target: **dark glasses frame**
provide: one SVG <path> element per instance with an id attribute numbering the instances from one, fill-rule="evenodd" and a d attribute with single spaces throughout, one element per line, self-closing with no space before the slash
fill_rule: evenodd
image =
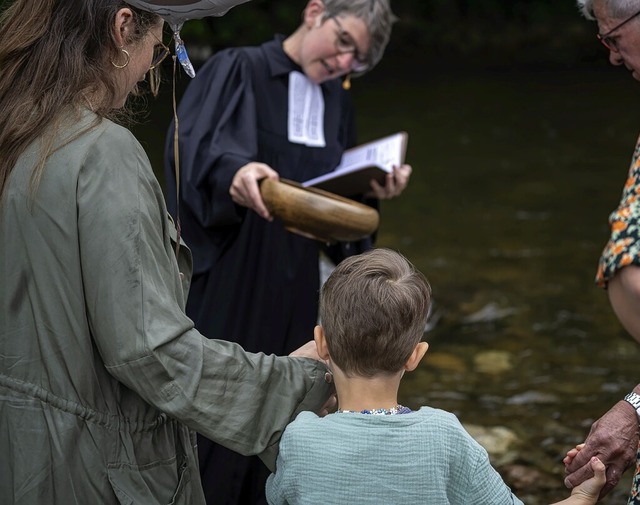
<path id="1" fill-rule="evenodd" d="M 626 19 L 604 34 L 598 34 L 596 35 L 598 39 L 605 47 L 611 51 L 615 52 L 619 52 L 618 44 L 615 38 L 611 38 L 611 34 L 618 30 L 625 25 L 640 15 L 640 10 Z"/>

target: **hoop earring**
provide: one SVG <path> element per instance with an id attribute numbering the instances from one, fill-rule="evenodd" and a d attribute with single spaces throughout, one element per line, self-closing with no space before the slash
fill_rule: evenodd
<path id="1" fill-rule="evenodd" d="M 344 90 L 349 90 L 351 87 L 351 74 L 347 74 L 345 77 L 345 79 L 343 81 L 342 86 Z"/>
<path id="2" fill-rule="evenodd" d="M 115 68 L 122 69 L 126 68 L 130 62 L 130 55 L 128 51 L 123 48 L 119 48 L 125 56 L 126 60 L 124 64 L 120 65 L 115 63 L 111 60 L 111 63 Z"/>

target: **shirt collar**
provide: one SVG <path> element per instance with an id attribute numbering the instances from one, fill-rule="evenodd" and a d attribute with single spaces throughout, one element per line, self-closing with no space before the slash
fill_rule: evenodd
<path id="1" fill-rule="evenodd" d="M 271 77 L 277 77 L 283 75 L 288 74 L 292 71 L 296 70 L 303 73 L 302 68 L 297 64 L 284 52 L 283 43 L 285 39 L 285 35 L 277 34 L 272 41 L 268 42 L 263 45 L 270 72 Z"/>

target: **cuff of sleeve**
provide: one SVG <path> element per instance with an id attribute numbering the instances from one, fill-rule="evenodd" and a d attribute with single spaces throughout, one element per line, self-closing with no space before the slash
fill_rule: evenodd
<path id="1" fill-rule="evenodd" d="M 313 382 L 307 393 L 298 406 L 289 420 L 291 423 L 301 411 L 307 411 L 318 412 L 330 396 L 335 393 L 334 381 L 328 382 L 325 378 L 328 369 L 320 362 L 307 358 L 295 358 L 305 360 L 309 364 L 304 366 L 309 370 L 309 375 Z M 276 466 L 276 461 L 279 450 L 280 436 L 276 441 L 259 454 L 260 458 L 270 471 L 274 473 Z"/>

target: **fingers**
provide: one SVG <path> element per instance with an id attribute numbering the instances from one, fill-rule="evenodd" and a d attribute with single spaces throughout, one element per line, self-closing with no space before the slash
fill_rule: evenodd
<path id="1" fill-rule="evenodd" d="M 591 473 L 589 478 L 587 479 L 577 487 L 573 489 L 571 493 L 572 497 L 583 497 L 590 503 L 594 503 L 602 493 L 606 482 L 605 465 L 598 457 L 592 457 L 588 465 Z M 584 502 L 584 500 L 579 501 Z"/>
<path id="2" fill-rule="evenodd" d="M 325 403 L 321 409 L 318 413 L 318 417 L 323 417 L 327 415 L 328 413 L 333 411 L 337 405 L 337 396 L 334 394 L 332 394 Z"/>
<path id="3" fill-rule="evenodd" d="M 301 357 L 314 359 L 318 361 L 325 362 L 319 356 L 317 351 L 317 347 L 315 341 L 311 340 L 289 354 L 289 357 Z"/>
<path id="4" fill-rule="evenodd" d="M 394 174 L 396 181 L 396 191 L 398 191 L 398 195 L 405 189 L 408 184 L 412 172 L 412 168 L 409 164 L 405 164 L 398 168 L 394 168 Z"/>
<path id="5" fill-rule="evenodd" d="M 594 473 L 594 478 L 598 484 L 604 485 L 606 481 L 606 468 L 603 462 L 597 457 L 593 457 L 591 460 L 591 467 Z"/>
<path id="6" fill-rule="evenodd" d="M 563 460 L 564 465 L 566 466 L 570 465 L 573 460 L 575 457 L 579 452 L 579 451 L 583 449 L 585 445 L 584 443 L 577 445 L 573 448 L 568 451 L 567 452 L 565 457 Z"/>
<path id="7" fill-rule="evenodd" d="M 386 176 L 384 185 L 379 184 L 376 180 L 372 180 L 370 185 L 372 189 L 371 196 L 380 199 L 390 199 L 399 196 L 404 190 L 408 184 L 412 169 L 410 165 L 405 164 L 400 167 L 394 167 L 393 172 L 387 174 Z"/>
<path id="8" fill-rule="evenodd" d="M 601 497 L 605 495 L 618 484 L 621 474 L 619 470 L 612 465 L 609 465 L 606 469 L 604 464 L 598 457 L 592 457 L 584 466 L 572 473 L 566 477 L 564 483 L 567 488 L 572 489 L 580 485 L 584 482 L 592 477 L 597 469 L 600 472 L 604 472 L 604 478 L 603 486 L 600 492 Z"/>
<path id="9" fill-rule="evenodd" d="M 587 446 L 583 442 L 567 452 L 567 456 L 565 457 L 566 473 L 571 474 L 581 468 L 588 467 L 593 456 L 597 456 L 601 457 L 601 453 L 591 445 Z M 606 461 L 606 457 L 602 459 Z"/>
<path id="10" fill-rule="evenodd" d="M 234 202 L 238 204 L 249 208 L 253 210 L 265 219 L 271 221 L 272 217 L 262 198 L 259 185 L 259 181 L 264 178 L 278 179 L 278 174 L 270 167 L 263 163 L 251 162 L 239 169 L 236 173 L 232 181 L 230 189 L 230 194 Z"/>
<path id="11" fill-rule="evenodd" d="M 388 175 L 384 185 L 380 185 L 376 180 L 371 180 L 370 184 L 372 191 L 364 195 L 367 197 L 381 199 L 389 199 L 387 186 L 388 182 Z"/>

